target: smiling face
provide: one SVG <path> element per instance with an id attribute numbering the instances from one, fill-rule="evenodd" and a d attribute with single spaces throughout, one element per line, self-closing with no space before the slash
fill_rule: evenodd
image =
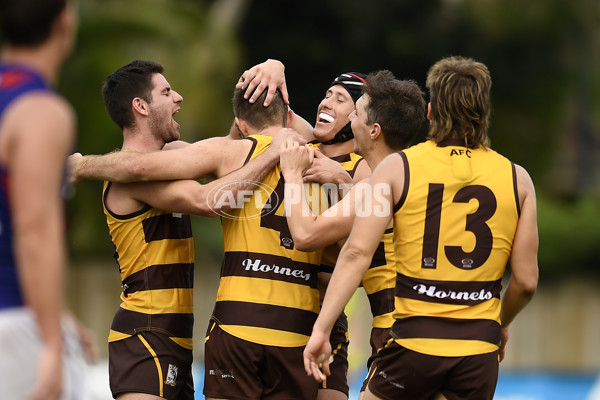
<path id="1" fill-rule="evenodd" d="M 164 76 L 157 73 L 152 76 L 153 89 L 151 93 L 152 97 L 152 102 L 148 105 L 150 106 L 149 121 L 149 125 L 154 135 L 160 138 L 166 143 L 178 140 L 180 136 L 180 126 L 174 119 L 174 114 L 180 110 L 180 104 L 183 99 L 181 95 L 172 89 Z"/>
<path id="2" fill-rule="evenodd" d="M 353 112 L 355 108 L 354 101 L 346 89 L 340 85 L 335 85 L 327 90 L 325 98 L 321 102 L 318 107 L 317 117 L 314 129 L 314 134 L 315 138 L 321 141 L 331 141 L 337 133 L 349 122 L 349 114 Z"/>

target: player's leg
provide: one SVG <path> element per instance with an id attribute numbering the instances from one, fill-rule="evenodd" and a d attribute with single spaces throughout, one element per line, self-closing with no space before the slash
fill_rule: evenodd
<path id="1" fill-rule="evenodd" d="M 361 400 L 381 400 L 381 398 L 375 395 L 367 388 L 366 387 L 365 391 L 361 392 L 361 396 L 358 398 Z"/>
<path id="2" fill-rule="evenodd" d="M 36 364 L 41 346 L 41 339 L 39 335 L 39 329 L 34 316 L 30 309 L 23 307 L 19 307 L 0 311 L 0 369 L 0 375 L 5 378 L 3 383 L 0 387 L 0 399 L 17 399 L 26 398 L 36 378 L 37 369 Z M 87 364 L 74 326 L 69 317 L 65 316 L 62 322 L 64 343 L 63 368 L 63 393 L 60 400 L 81 398 L 84 393 Z"/>

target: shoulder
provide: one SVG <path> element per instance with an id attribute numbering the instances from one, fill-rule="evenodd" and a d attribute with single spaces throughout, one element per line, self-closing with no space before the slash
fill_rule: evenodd
<path id="1" fill-rule="evenodd" d="M 251 135 L 239 141 L 244 143 L 244 147 L 247 152 L 247 158 L 246 162 L 255 156 L 264 152 L 268 148 L 269 148 L 273 140 L 273 136 L 263 135 Z"/>
<path id="2" fill-rule="evenodd" d="M 400 151 L 408 156 L 415 157 L 428 152 L 442 149 L 444 148 L 431 140 L 428 140 L 421 142 L 408 147 Z"/>
<path id="3" fill-rule="evenodd" d="M 405 161 L 406 157 L 403 152 L 396 152 L 389 155 L 379 163 L 373 171 L 372 177 L 376 176 L 378 180 L 383 180 L 381 179 L 392 181 L 396 178 L 403 178 L 405 171 Z"/>
<path id="4" fill-rule="evenodd" d="M 43 109 L 37 110 L 37 112 L 43 112 L 46 110 L 51 113 L 56 112 L 69 116 L 74 116 L 74 112 L 72 107 L 66 99 L 57 93 L 49 90 L 42 90 L 38 91 L 32 91 L 22 95 L 15 103 L 15 108 L 28 108 L 42 106 L 45 108 Z"/>
<path id="5" fill-rule="evenodd" d="M 39 126 L 47 130 L 57 125 L 61 127 L 74 128 L 76 122 L 73 108 L 64 98 L 54 92 L 46 91 L 39 91 L 25 94 L 15 101 L 7 111 L 6 120 L 12 127 L 16 126 L 20 126 L 25 128 L 31 126 Z"/>
<path id="6" fill-rule="evenodd" d="M 36 91 L 22 95 L 6 110 L 3 116 L 1 128 L 5 139 L 12 144 L 26 142 L 32 146 L 45 146 L 49 144 L 62 144 L 71 143 L 75 136 L 76 122 L 75 112 L 70 104 L 62 96 L 50 91 Z"/>
<path id="7" fill-rule="evenodd" d="M 241 139 L 239 140 L 232 140 L 225 137 L 212 137 L 195 142 L 187 146 L 181 147 L 181 148 L 191 152 L 210 153 L 216 153 L 220 154 L 237 152 L 251 147 L 251 141 Z"/>
<path id="8" fill-rule="evenodd" d="M 368 164 L 365 159 L 361 157 L 361 158 L 357 160 L 353 177 L 354 183 L 359 182 L 369 178 L 372 172 Z"/>
<path id="9" fill-rule="evenodd" d="M 521 166 L 517 164 L 512 164 L 514 165 L 516 181 L 518 191 L 520 200 L 527 196 L 535 194 L 535 190 L 534 186 L 533 181 L 526 169 Z"/>

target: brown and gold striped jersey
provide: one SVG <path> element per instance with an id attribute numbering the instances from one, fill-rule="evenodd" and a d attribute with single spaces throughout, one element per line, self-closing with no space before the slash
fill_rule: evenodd
<path id="1" fill-rule="evenodd" d="M 302 252 L 295 248 L 284 214 L 284 180 L 278 164 L 264 179 L 259 187 L 240 202 L 240 207 L 232 209 L 222 220 L 224 247 L 225 252 L 213 318 L 225 332 L 242 339 L 264 345 L 284 347 L 298 347 L 306 344 L 319 310 L 319 298 L 317 286 L 317 275 L 322 251 Z M 246 162 L 265 151 L 271 143 L 272 136 L 256 135 L 248 138 L 254 142 Z M 319 185 L 307 185 L 309 197 L 313 189 L 317 192 L 313 209 L 320 214 L 322 198 Z"/>
<path id="2" fill-rule="evenodd" d="M 399 344 L 414 351 L 439 356 L 462 356 L 488 353 L 496 350 L 500 341 L 500 301 L 501 281 L 511 250 L 520 210 L 516 188 L 515 167 L 508 159 L 489 149 L 469 149 L 457 143 L 448 142 L 437 145 L 430 140 L 399 153 L 405 168 L 405 184 L 402 197 L 394 208 L 394 226 L 397 269 L 395 319 L 393 334 Z"/>
<path id="3" fill-rule="evenodd" d="M 115 247 L 115 258 L 119 267 L 123 290 L 121 297 L 122 302 L 114 317 L 109 336 L 109 342 L 119 340 L 144 331 L 157 331 L 165 333 L 174 341 L 185 348 L 192 350 L 194 248 L 189 214 L 168 213 L 146 206 L 137 212 L 126 215 L 117 215 L 106 208 L 105 200 L 111 184 L 105 181 L 103 193 L 103 206 L 112 240 Z"/>
<path id="4" fill-rule="evenodd" d="M 367 295 L 373 317 L 372 328 L 391 328 L 394 322 L 393 314 L 395 301 L 396 269 L 393 236 L 393 228 L 389 228 L 385 232 L 374 254 L 369 268 L 365 273 L 362 279 L 362 284 Z"/>

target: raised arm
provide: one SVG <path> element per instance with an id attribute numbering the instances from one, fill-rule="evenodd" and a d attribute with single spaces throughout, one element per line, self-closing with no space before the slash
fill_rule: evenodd
<path id="1" fill-rule="evenodd" d="M 329 337 L 332 327 L 357 288 L 368 266 L 384 232 L 392 218 L 394 199 L 398 194 L 393 192 L 397 187 L 401 188 L 403 184 L 402 177 L 403 163 L 397 158 L 387 158 L 377 167 L 369 181 L 370 189 L 365 192 L 363 212 L 356 215 L 349 238 L 340 253 L 329 284 L 320 313 L 313 327 L 313 331 L 304 351 L 304 363 L 306 372 L 318 380 L 322 380 L 322 375 L 319 369 L 319 359 L 328 359 L 331 352 Z M 329 373 L 329 363 L 323 363 L 322 367 L 325 374 Z"/>
<path id="2" fill-rule="evenodd" d="M 268 88 L 268 92 L 263 105 L 268 106 L 272 100 L 278 87 L 282 93 L 285 103 L 289 105 L 289 96 L 287 90 L 285 78 L 285 67 L 280 61 L 269 59 L 268 60 L 251 68 L 243 73 L 235 87 L 245 89 L 245 96 L 252 104 L 259 97 L 266 88 Z M 314 127 L 302 117 L 294 113 L 290 128 L 294 129 L 304 137 L 309 142 L 315 140 L 313 132 Z"/>
<path id="3" fill-rule="evenodd" d="M 537 224 L 536 197 L 533 183 L 527 172 L 521 166 L 516 166 L 517 184 L 521 210 L 514 239 L 510 258 L 511 270 L 511 276 L 502 301 L 501 315 L 502 333 L 502 341 L 500 351 L 500 359 L 504 359 L 506 341 L 508 340 L 508 327 L 516 316 L 529 302 L 535 293 L 539 275 L 537 258 L 539 243 Z"/>
<path id="4" fill-rule="evenodd" d="M 263 105 L 268 106 L 273 98 L 278 88 L 280 89 L 285 103 L 289 105 L 289 98 L 285 78 L 285 68 L 282 62 L 273 59 L 269 59 L 264 62 L 244 71 L 235 88 L 246 89 L 245 96 L 253 104 L 266 88 L 268 88 L 268 92 Z"/>
<path id="5" fill-rule="evenodd" d="M 57 398 L 61 383 L 63 338 L 60 323 L 64 302 L 64 280 L 66 257 L 63 206 L 61 190 L 66 156 L 73 143 L 75 128 L 75 119 L 72 109 L 64 100 L 53 94 L 29 95 L 16 103 L 4 121 L 4 132 L 10 132 L 8 142 L 10 151 L 6 158 L 10 173 L 10 202 L 14 228 L 15 252 L 21 286 L 26 303 L 32 309 L 40 329 L 42 347 L 38 362 L 37 381 L 34 386 L 35 398 L 41 398 L 43 392 L 47 398 Z"/>
<path id="6" fill-rule="evenodd" d="M 315 141 L 314 132 L 314 127 L 307 121 L 302 117 L 295 113 L 294 112 L 291 124 L 291 128 L 295 130 L 309 142 Z"/>

